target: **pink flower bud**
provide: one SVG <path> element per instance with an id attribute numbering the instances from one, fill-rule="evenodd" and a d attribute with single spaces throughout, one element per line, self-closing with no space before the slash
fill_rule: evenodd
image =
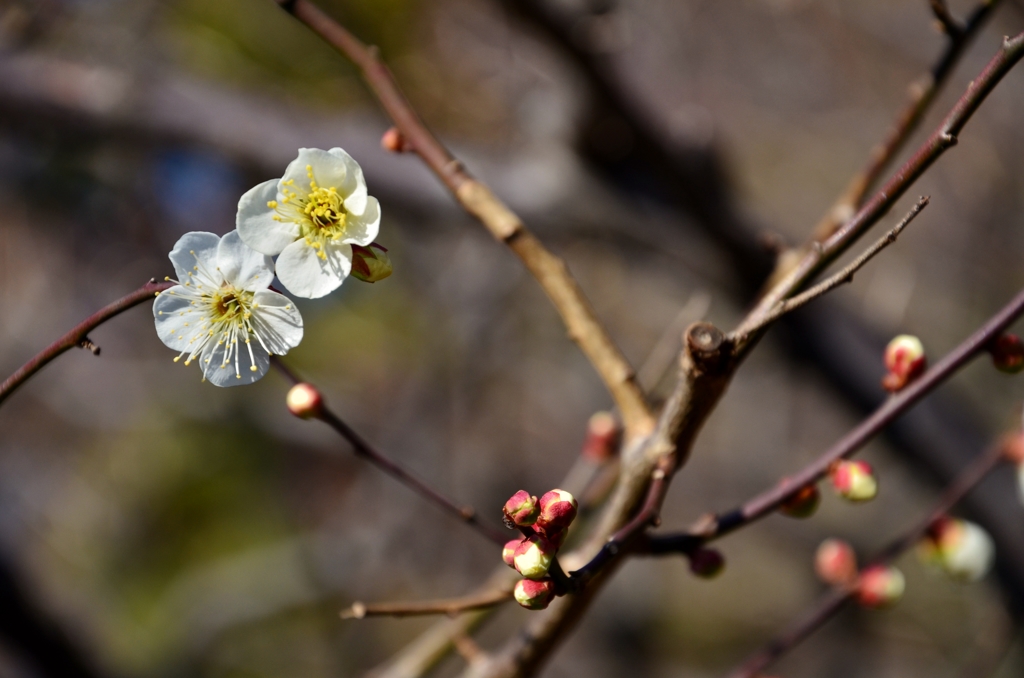
<path id="1" fill-rule="evenodd" d="M 844 541 L 837 539 L 827 539 L 819 545 L 815 555 L 815 572 L 824 583 L 835 586 L 841 586 L 851 584 L 856 580 L 858 569 L 856 557 L 852 547 Z"/>
<path id="2" fill-rule="evenodd" d="M 522 540 L 513 554 L 513 563 L 516 570 L 524 577 L 528 579 L 540 579 L 546 575 L 557 550 L 552 543 L 538 533 Z"/>
<path id="3" fill-rule="evenodd" d="M 888 607 L 898 602 L 903 596 L 905 589 L 905 578 L 899 570 L 891 566 L 876 565 L 866 569 L 860 576 L 857 592 L 857 601 L 865 607 L 876 608 Z"/>
<path id="4" fill-rule="evenodd" d="M 1003 453 L 1005 458 L 1010 462 L 1019 466 L 1024 465 L 1024 433 L 1016 433 L 1004 439 L 1003 446 Z"/>
<path id="5" fill-rule="evenodd" d="M 891 392 L 897 392 L 901 390 L 924 372 L 927 366 L 927 362 L 923 346 L 918 338 L 910 335 L 899 335 L 889 342 L 885 350 L 884 357 L 885 366 L 888 372 L 882 382 L 884 388 Z"/>
<path id="6" fill-rule="evenodd" d="M 286 404 L 289 410 L 293 415 L 305 419 L 317 417 L 321 414 L 323 406 L 323 399 L 319 391 L 309 383 L 299 383 L 292 387 L 286 395 Z"/>
<path id="7" fill-rule="evenodd" d="M 780 513 L 787 516 L 795 518 L 807 518 L 813 515 L 816 511 L 820 503 L 820 493 L 816 485 L 811 484 L 803 487 L 783 501 L 779 508 Z"/>
<path id="8" fill-rule="evenodd" d="M 1007 333 L 999 336 L 989 345 L 989 350 L 996 368 L 1003 372 L 1014 374 L 1021 372 L 1024 367 L 1024 342 L 1016 335 Z"/>
<path id="9" fill-rule="evenodd" d="M 582 456 L 594 462 L 602 463 L 615 455 L 621 431 L 617 421 L 611 413 L 602 411 L 592 415 L 588 423 L 586 438 L 581 452 Z"/>
<path id="10" fill-rule="evenodd" d="M 578 504 L 574 497 L 568 492 L 559 489 L 555 489 L 544 494 L 540 500 L 540 515 L 537 521 L 538 527 L 545 530 L 570 526 L 576 515 Z"/>
<path id="11" fill-rule="evenodd" d="M 709 579 L 716 577 L 724 570 L 725 564 L 725 560 L 721 553 L 714 549 L 700 548 L 693 553 L 689 555 L 689 565 L 692 572 L 699 577 Z"/>
<path id="12" fill-rule="evenodd" d="M 514 562 L 514 555 L 516 550 L 524 539 L 520 538 L 509 541 L 504 545 L 502 552 L 502 560 L 510 567 L 515 567 Z"/>
<path id="13" fill-rule="evenodd" d="M 386 150 L 393 153 L 403 153 L 413 150 L 411 145 L 406 139 L 404 135 L 395 127 L 390 127 L 383 135 L 381 141 L 381 146 Z"/>
<path id="14" fill-rule="evenodd" d="M 957 519 L 943 518 L 938 521 L 929 529 L 928 534 L 919 545 L 918 554 L 925 563 L 938 567 L 955 579 L 967 582 L 977 581 L 985 576 L 991 568 L 994 559 L 995 549 L 992 539 L 984 529 L 973 523 Z"/>
<path id="15" fill-rule="evenodd" d="M 386 278 L 392 274 L 393 269 L 390 259 L 387 254 L 387 249 L 375 242 L 374 242 L 367 246 L 351 245 L 352 251 L 352 262 L 351 275 L 364 282 L 373 283 Z"/>
<path id="16" fill-rule="evenodd" d="M 841 461 L 834 465 L 831 471 L 831 480 L 836 491 L 842 498 L 855 502 L 862 502 L 872 500 L 877 494 L 878 488 L 877 481 L 868 462 L 858 461 Z"/>
<path id="17" fill-rule="evenodd" d="M 548 578 L 537 580 L 524 579 L 516 583 L 514 590 L 514 596 L 517 602 L 525 608 L 533 610 L 545 609 L 554 597 L 555 591 L 553 580 Z"/>
<path id="18" fill-rule="evenodd" d="M 507 500 L 503 508 L 504 522 L 508 528 L 531 526 L 535 523 L 539 514 L 539 509 L 537 498 L 524 490 L 520 490 Z"/>

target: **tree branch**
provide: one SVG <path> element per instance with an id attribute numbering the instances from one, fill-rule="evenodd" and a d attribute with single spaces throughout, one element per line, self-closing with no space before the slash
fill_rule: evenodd
<path id="1" fill-rule="evenodd" d="M 932 525 L 946 514 L 990 473 L 1005 458 L 1003 445 L 996 445 L 973 461 L 946 490 L 931 511 L 921 520 L 888 545 L 868 566 L 887 565 L 922 539 Z M 795 647 L 834 616 L 855 596 L 858 588 L 854 585 L 849 587 L 833 589 L 796 622 L 745 661 L 741 666 L 729 674 L 729 678 L 754 678 L 783 655 Z"/>
<path id="2" fill-rule="evenodd" d="M 305 24 L 359 67 L 366 81 L 407 142 L 447 187 L 463 207 L 486 227 L 496 239 L 506 244 L 523 262 L 540 284 L 562 318 L 570 336 L 582 349 L 604 382 L 622 415 L 628 436 L 643 435 L 653 427 L 653 419 L 633 369 L 597 319 L 592 308 L 562 259 L 550 252 L 522 222 L 486 185 L 472 177 L 425 126 L 402 93 L 386 65 L 382 62 L 376 49 L 365 45 L 347 30 L 308 0 L 275 0 L 283 8 Z"/>
<path id="3" fill-rule="evenodd" d="M 365 459 L 428 501 L 471 527 L 495 544 L 503 545 L 509 540 L 504 533 L 480 521 L 475 510 L 470 506 L 459 506 L 430 487 L 407 471 L 403 467 L 380 452 L 355 431 L 324 403 L 313 417 L 327 424 L 352 445 L 354 454 Z M 306 383 L 277 356 L 271 356 L 271 361 L 292 385 Z"/>
<path id="4" fill-rule="evenodd" d="M 854 276 L 859 270 L 884 249 L 895 242 L 902 231 L 929 203 L 929 197 L 922 197 L 911 209 L 909 213 L 892 229 L 878 240 L 841 271 L 802 293 L 793 297 L 780 301 L 774 309 L 762 318 L 759 324 L 748 329 L 741 335 L 729 336 L 736 344 L 744 344 L 752 334 L 773 323 L 782 316 L 801 307 L 841 285 L 852 282 Z"/>
<path id="5" fill-rule="evenodd" d="M 340 613 L 342 619 L 360 619 L 371 616 L 387 616 L 398 617 L 442 614 L 453 615 L 466 611 L 492 607 L 512 599 L 511 589 L 490 589 L 460 597 L 420 601 L 365 604 L 357 601 Z"/>
<path id="6" fill-rule="evenodd" d="M 0 385 L 0 404 L 19 387 L 47 364 L 66 351 L 75 347 L 87 348 L 95 355 L 99 355 L 100 349 L 87 337 L 88 333 L 108 320 L 131 308 L 151 299 L 160 292 L 171 287 L 173 283 L 151 280 L 137 290 L 101 309 L 84 320 L 63 336 L 48 346 L 17 370 Z"/>

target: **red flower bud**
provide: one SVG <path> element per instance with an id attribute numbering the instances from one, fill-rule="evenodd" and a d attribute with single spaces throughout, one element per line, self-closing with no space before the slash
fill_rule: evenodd
<path id="1" fill-rule="evenodd" d="M 509 529 L 533 525 L 537 519 L 539 512 L 537 498 L 524 490 L 520 490 L 507 500 L 503 508 L 504 522 Z"/>
<path id="2" fill-rule="evenodd" d="M 513 563 L 516 570 L 524 577 L 528 579 L 539 579 L 545 576 L 557 551 L 554 545 L 543 536 L 536 534 L 522 540 L 513 554 Z"/>
<path id="3" fill-rule="evenodd" d="M 582 456 L 592 461 L 599 463 L 603 462 L 615 455 L 621 430 L 614 416 L 608 412 L 601 411 L 592 415 L 588 423 L 586 438 L 582 450 Z"/>
<path id="4" fill-rule="evenodd" d="M 897 392 L 901 390 L 924 372 L 927 366 L 927 362 L 923 346 L 918 338 L 910 335 L 899 335 L 892 340 L 885 349 L 884 358 L 885 365 L 888 372 L 882 382 L 884 388 L 891 392 Z"/>
<path id="5" fill-rule="evenodd" d="M 793 494 L 783 501 L 779 508 L 780 513 L 787 516 L 795 518 L 807 518 L 813 515 L 816 511 L 820 503 L 820 493 L 816 485 L 811 484 L 805 486 Z"/>
<path id="6" fill-rule="evenodd" d="M 877 565 L 868 568 L 861 574 L 857 591 L 857 602 L 866 607 L 879 608 L 892 606 L 901 599 L 905 590 L 905 580 L 900 570 L 890 566 Z"/>
<path id="7" fill-rule="evenodd" d="M 571 524 L 577 513 L 578 504 L 574 497 L 568 492 L 559 489 L 555 489 L 544 494 L 540 500 L 540 514 L 537 520 L 538 528 L 548 531 L 554 528 L 566 527 Z"/>
<path id="8" fill-rule="evenodd" d="M 815 571 L 820 579 L 825 583 L 835 586 L 847 585 L 852 583 L 856 580 L 858 569 L 855 553 L 849 544 L 839 539 L 826 539 L 818 548 L 815 555 Z"/>
<path id="9" fill-rule="evenodd" d="M 408 152 L 413 150 L 412 145 L 408 142 L 403 134 L 399 131 L 397 127 L 390 127 L 383 135 L 381 141 L 381 146 L 386 150 L 393 153 L 401 153 Z"/>
<path id="10" fill-rule="evenodd" d="M 515 567 L 514 562 L 514 555 L 516 550 L 524 539 L 522 538 L 509 541 L 504 545 L 502 552 L 502 560 L 510 567 Z"/>
<path id="11" fill-rule="evenodd" d="M 1013 374 L 1018 373 L 1024 368 L 1024 342 L 1015 334 L 1003 334 L 996 338 L 989 347 L 989 350 L 996 368 L 1004 372 Z"/>
<path id="12" fill-rule="evenodd" d="M 836 491 L 842 498 L 855 502 L 862 502 L 872 500 L 877 494 L 878 488 L 877 481 L 868 462 L 858 461 L 840 461 L 831 468 L 831 480 Z"/>
<path id="13" fill-rule="evenodd" d="M 387 254 L 387 249 L 375 242 L 374 242 L 367 246 L 352 245 L 352 262 L 351 275 L 364 282 L 373 283 L 386 278 L 392 274 L 393 268 L 390 259 Z"/>
<path id="14" fill-rule="evenodd" d="M 286 404 L 289 410 L 293 415 L 305 419 L 314 418 L 321 414 L 323 406 L 323 399 L 319 391 L 309 383 L 299 383 L 292 387 L 286 395 Z"/>
<path id="15" fill-rule="evenodd" d="M 553 581 L 549 578 L 537 580 L 524 579 L 516 583 L 514 590 L 514 596 L 517 602 L 526 609 L 537 610 L 546 608 L 554 597 L 555 590 Z"/>
<path id="16" fill-rule="evenodd" d="M 725 564 L 725 560 L 721 553 L 714 549 L 701 548 L 689 555 L 689 563 L 691 571 L 697 576 L 708 579 L 716 577 L 724 570 Z"/>

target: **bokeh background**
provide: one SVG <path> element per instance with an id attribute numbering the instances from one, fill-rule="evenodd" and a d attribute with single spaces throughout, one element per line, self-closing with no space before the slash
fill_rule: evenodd
<path id="1" fill-rule="evenodd" d="M 610 400 L 534 282 L 513 257 L 463 214 L 415 157 L 386 155 L 378 145 L 387 123 L 351 66 L 268 0 L 0 0 L 0 373 L 5 375 L 93 310 L 171 269 L 165 255 L 186 230 L 229 231 L 241 192 L 280 173 L 300 146 L 342 146 L 361 162 L 385 215 L 379 240 L 393 255 L 395 275 L 372 286 L 351 280 L 327 299 L 300 302 L 307 338 L 288 358 L 357 430 L 433 485 L 498 522 L 498 506 L 517 488 L 540 493 L 558 483 L 577 457 L 588 417 Z M 570 266 L 615 338 L 656 395 L 665 395 L 681 328 L 700 317 L 728 328 L 740 318 L 770 260 L 770 243 L 800 243 L 890 126 L 912 83 L 944 47 L 925 0 L 507 0 L 326 0 L 322 6 L 381 51 L 426 121 Z M 50 366 L 0 408 L 0 676 L 322 677 L 363 675 L 432 625 L 431 619 L 341 621 L 337 612 L 354 600 L 416 599 L 463 593 L 480 584 L 499 561 L 494 547 L 359 460 L 324 426 L 290 418 L 283 404 L 286 382 L 275 373 L 249 388 L 216 389 L 170 359 L 142 306 L 95 331 L 102 357 L 74 350 Z M 967 127 L 958 145 L 903 199 L 886 224 L 926 193 L 932 204 L 896 244 L 846 287 L 773 332 L 740 372 L 672 489 L 663 526 L 681 528 L 703 512 L 729 507 L 809 461 L 881 400 L 881 345 L 896 332 L 917 333 L 934 358 L 949 350 L 1024 285 L 1024 69 L 1011 72 Z M 879 469 L 883 490 L 875 503 L 854 507 L 827 496 L 813 521 L 771 518 L 722 542 L 729 566 L 716 581 L 694 580 L 681 559 L 635 560 L 623 569 L 545 670 L 546 676 L 717 676 L 822 593 L 811 571 L 812 552 L 825 536 L 844 536 L 866 557 L 919 517 L 954 470 L 1019 420 L 1024 384 L 979 360 L 863 455 Z M 953 584 L 906 557 L 907 599 L 891 612 L 847 610 L 777 667 L 784 676 L 1020 676 L 1024 670 L 1019 620 L 1024 612 L 1024 513 L 1006 469 L 974 493 L 964 510 L 991 530 L 1000 543 L 1000 573 L 971 586 Z M 1001 36 L 1024 30 L 1024 6 L 1005 0 L 995 12 L 910 145 L 923 139 L 995 51 Z M 507 607 L 477 637 L 484 649 L 497 647 L 529 614 Z M 437 675 L 454 675 L 466 665 L 456 655 L 439 664 Z M 974 3 L 950 2 L 961 17 Z"/>

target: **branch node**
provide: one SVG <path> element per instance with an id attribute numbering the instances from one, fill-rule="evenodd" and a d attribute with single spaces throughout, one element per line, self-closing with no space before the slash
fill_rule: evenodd
<path id="1" fill-rule="evenodd" d="M 93 353 L 94 356 L 99 356 L 101 352 L 101 348 L 90 339 L 87 336 L 78 342 L 78 348 L 86 349 Z"/>
<path id="2" fill-rule="evenodd" d="M 714 371 L 723 361 L 727 344 L 726 339 L 722 332 L 708 322 L 697 322 L 689 327 L 684 336 L 684 343 L 686 350 L 696 367 L 704 372 Z"/>

